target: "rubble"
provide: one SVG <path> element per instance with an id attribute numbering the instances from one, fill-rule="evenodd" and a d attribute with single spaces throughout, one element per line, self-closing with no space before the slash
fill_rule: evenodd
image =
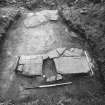
<path id="1" fill-rule="evenodd" d="M 56 10 L 42 10 L 44 11 L 34 13 L 34 15 L 32 14 L 31 16 L 27 16 L 29 17 L 25 20 L 24 21 L 24 25 L 27 27 L 31 27 L 29 28 L 35 27 L 39 25 L 46 23 L 44 22 L 53 21 L 57 21 L 59 16 L 58 15 L 58 11 Z"/>

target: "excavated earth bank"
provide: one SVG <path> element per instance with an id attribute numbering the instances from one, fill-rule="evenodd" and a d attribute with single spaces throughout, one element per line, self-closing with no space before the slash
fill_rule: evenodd
<path id="1" fill-rule="evenodd" d="M 21 7 L 22 8 L 11 7 L 3 7 L 2 6 L 0 20 L 1 18 L 1 23 L 0 27 L 1 27 L 0 33 L 1 37 L 1 42 L 0 69 L 0 104 L 8 105 L 12 104 L 19 105 L 100 105 L 98 104 L 104 105 L 105 103 L 104 88 L 104 57 L 105 59 L 104 52 L 105 47 L 104 42 L 105 42 L 104 37 L 105 22 L 104 17 L 105 10 L 104 5 L 104 3 L 102 3 L 94 4 L 93 2 L 85 1 L 84 0 L 80 2 L 78 0 L 76 3 L 65 1 L 67 2 L 62 1 L 62 2 L 57 1 L 57 7 L 55 6 L 56 2 L 53 1 L 49 2 L 47 0 L 44 2 L 39 2 L 39 7 L 47 8 L 60 9 L 60 16 L 62 17 L 61 21 L 68 27 L 69 31 L 75 32 L 77 36 L 78 35 L 77 39 L 80 41 L 78 43 L 77 40 L 73 40 L 78 44 L 85 46 L 83 47 L 88 49 L 91 55 L 95 60 L 97 64 L 96 67 L 97 71 L 94 77 L 90 77 L 86 75 L 73 75 L 67 77 L 69 81 L 70 80 L 74 83 L 71 85 L 47 89 L 47 88 L 42 89 L 28 90 L 30 91 L 24 90 L 23 86 L 31 85 L 36 84 L 41 81 L 40 79 L 34 80 L 34 78 L 29 78 L 17 75 L 12 71 L 11 67 L 15 60 L 12 56 L 16 54 L 21 54 L 23 50 L 24 51 L 32 51 L 27 53 L 29 53 L 33 52 L 32 49 L 28 50 L 21 47 L 21 46 L 25 46 L 28 44 L 27 43 L 31 43 L 29 39 L 33 39 L 26 35 L 26 37 L 22 34 L 18 34 L 21 33 L 22 28 L 22 20 L 26 17 L 25 14 L 30 11 Z M 33 5 L 29 4 L 28 3 L 28 8 L 32 10 L 33 11 L 35 11 L 34 7 L 38 4 L 34 1 Z M 64 26 L 60 23 L 58 21 L 58 27 L 57 25 L 53 26 L 59 29 Z M 9 4 L 7 5 L 17 5 L 16 3 L 12 4 L 7 3 Z M 45 27 L 49 28 L 47 25 Z M 25 39 L 28 41 L 26 43 Z M 25 32 L 27 33 L 27 29 Z M 30 44 L 32 45 L 30 48 L 34 45 Z M 27 7 L 26 3 L 25 6 Z M 52 26 L 52 23 L 48 23 L 51 24 Z M 28 97 L 23 97 L 26 96 Z"/>

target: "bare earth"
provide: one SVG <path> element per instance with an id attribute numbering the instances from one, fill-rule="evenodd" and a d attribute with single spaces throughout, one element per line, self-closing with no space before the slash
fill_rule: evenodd
<path id="1" fill-rule="evenodd" d="M 72 85 L 50 88 L 39 89 L 29 90 L 25 90 L 25 87 L 35 86 L 39 84 L 42 82 L 42 78 L 29 78 L 18 75 L 17 76 L 13 70 L 14 67 L 13 67 L 16 60 L 15 56 L 20 55 L 24 55 L 22 54 L 28 55 L 41 53 L 45 53 L 49 50 L 50 46 L 45 47 L 48 50 L 43 49 L 42 45 L 46 44 L 43 40 L 44 38 L 39 40 L 41 41 L 39 42 L 36 41 L 36 37 L 39 38 L 39 33 L 36 33 L 40 31 L 40 35 L 45 35 L 42 37 L 46 37 L 46 33 L 50 33 L 50 35 L 54 34 L 59 39 L 59 35 L 62 35 L 62 37 L 63 43 L 59 40 L 57 40 L 62 47 L 62 43 L 66 45 L 65 38 L 69 38 L 68 42 L 69 41 L 71 40 L 71 37 L 68 37 L 68 32 L 65 32 L 61 30 L 66 30 L 64 25 L 63 27 L 62 24 L 58 22 L 58 26 L 54 23 L 48 23 L 45 25 L 40 26 L 40 28 L 28 29 L 25 28 L 21 20 L 20 19 L 20 23 L 12 27 L 12 28 L 8 33 L 8 35 L 3 46 L 2 56 L 0 59 L 2 61 L 0 64 L 1 71 L 0 78 L 0 86 L 1 102 L 10 103 L 14 103 L 17 105 L 99 105 L 99 104 L 103 105 L 105 104 L 102 84 L 97 80 L 93 77 L 85 76 L 77 76 L 79 75 L 73 76 L 65 76 L 64 78 L 68 80 L 73 82 Z M 52 26 L 56 29 L 60 30 L 61 33 L 56 33 L 58 32 L 53 33 Z M 48 38 L 51 38 L 52 42 L 47 42 L 47 45 L 54 43 L 54 39 L 50 37 Z M 75 46 L 72 42 L 68 46 L 72 47 Z M 80 47 L 78 43 L 78 41 L 76 46 Z M 64 33 L 67 37 L 63 37 Z M 36 50 L 38 44 L 39 48 L 37 49 Z M 7 100 L 11 100 L 10 102 Z M 47 40 L 49 39 L 44 39 Z"/>

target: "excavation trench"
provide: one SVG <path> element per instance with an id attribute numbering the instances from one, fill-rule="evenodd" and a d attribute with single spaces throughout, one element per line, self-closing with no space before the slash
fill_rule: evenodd
<path id="1" fill-rule="evenodd" d="M 65 45 L 71 47 L 69 48 L 73 47 L 82 48 L 88 50 L 90 46 L 87 44 L 89 43 L 84 36 L 85 36 L 85 34 L 82 29 L 78 30 L 80 29 L 74 28 L 74 26 L 69 22 L 71 21 L 66 21 L 64 18 L 61 23 L 61 21 L 53 22 L 51 21 L 34 28 L 27 28 L 24 24 L 24 20 L 28 18 L 26 15 L 26 17 L 22 16 L 18 21 L 18 22 L 12 25 L 10 29 L 9 29 L 5 38 L 5 40 L 2 46 L 2 55 L 0 59 L 1 59 L 0 68 L 2 68 L 0 72 L 0 94 L 7 99 L 11 99 L 16 100 L 22 99 L 30 95 L 43 96 L 44 94 L 48 95 L 49 93 L 53 94 L 53 91 L 58 93 L 56 94 L 60 95 L 58 94 L 62 95 L 64 91 L 68 91 L 68 93 L 72 91 L 74 91 L 71 93 L 81 94 L 78 92 L 82 92 L 81 90 L 80 83 L 78 86 L 79 80 L 78 80 L 73 79 L 74 83 L 71 87 L 71 85 L 68 85 L 68 87 L 58 87 L 56 91 L 56 88 L 51 88 L 50 90 L 46 89 L 37 90 L 28 90 L 28 91 L 24 89 L 26 87 L 35 86 L 39 85 L 42 80 L 42 78 L 37 77 L 36 79 L 34 78 L 26 77 L 21 75 L 17 75 L 14 71 L 15 67 L 17 67 L 13 65 L 17 63 L 16 56 L 27 55 L 35 55 L 46 53 L 50 50 L 52 50 L 59 46 Z M 58 44 L 56 43 L 53 37 L 50 37 L 48 38 L 50 39 L 46 39 L 46 34 L 49 33 L 49 36 L 51 35 L 55 35 L 56 39 L 58 39 Z M 47 47 L 42 45 L 45 44 L 43 40 L 48 40 L 47 44 Z M 72 34 L 75 34 L 76 32 L 76 38 L 72 39 Z M 87 83 L 89 80 L 89 78 L 87 77 L 85 77 Z M 96 84 L 98 84 L 101 86 L 99 82 L 97 80 Z M 85 85 L 85 81 L 83 80 L 82 84 Z M 54 43 L 54 46 L 52 46 L 52 43 Z M 59 90 L 60 88 L 60 92 L 56 92 Z M 77 93 L 78 88 L 79 86 L 79 90 Z M 52 42 L 50 41 L 49 40 L 52 40 Z M 92 87 L 94 85 L 93 83 Z M 88 86 L 91 87 L 91 85 Z M 71 88 L 71 90 L 68 89 Z M 85 88 L 84 92 L 86 90 Z M 85 42 L 85 47 L 84 45 Z M 74 43 L 75 41 L 75 45 Z M 38 46 L 39 44 L 39 48 Z"/>

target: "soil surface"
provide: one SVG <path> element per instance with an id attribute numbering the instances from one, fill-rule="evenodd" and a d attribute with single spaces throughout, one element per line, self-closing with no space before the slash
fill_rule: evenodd
<path id="1" fill-rule="evenodd" d="M 104 3 L 100 2 L 98 4 L 95 2 L 91 2 L 87 0 L 86 1 L 82 0 L 81 2 L 77 0 L 78 1 L 74 3 L 73 1 L 68 3 L 68 1 L 64 2 L 65 1 L 59 2 L 59 0 L 58 0 L 57 5 L 59 6 L 55 6 L 56 2 L 52 0 L 49 2 L 46 0 L 43 1 L 45 2 L 40 2 L 38 6 L 36 7 L 45 8 L 51 8 L 55 9 L 56 8 L 62 10 L 63 16 L 68 24 L 70 21 L 69 28 L 69 33 L 67 32 L 62 31 L 66 26 L 63 27 L 61 23 L 59 22 L 58 21 L 57 25 L 54 23 L 49 23 L 45 25 L 43 25 L 38 29 L 26 29 L 23 24 L 23 21 L 26 17 L 27 12 L 34 11 L 35 11 L 35 7 L 37 3 L 37 2 L 33 0 L 29 5 L 26 1 L 27 4 L 21 5 L 24 3 L 18 1 L 18 2 L 14 0 L 14 2 L 6 2 L 8 3 L 3 2 L 1 9 L 0 20 L 1 18 L 0 27 L 1 27 L 0 34 L 1 38 L 0 39 L 0 48 L 1 46 L 0 53 L 0 104 L 9 105 L 11 104 L 16 105 L 103 105 L 105 104 L 104 83 L 103 85 L 104 77 L 104 57 L 105 59 L 104 53 L 105 49 L 104 30 L 105 26 L 104 13 L 105 12 Z M 91 52 L 92 57 L 96 60 L 97 66 L 94 72 L 98 71 L 98 75 L 97 72 L 92 78 L 91 76 L 87 74 L 69 75 L 64 76 L 64 81 L 72 81 L 72 84 L 69 85 L 50 88 L 34 89 L 30 89 L 28 90 L 24 88 L 35 86 L 38 85 L 43 82 L 43 79 L 39 77 L 35 78 L 25 77 L 21 75 L 18 75 L 12 70 L 15 69 L 14 63 L 16 62 L 16 57 L 17 55 L 39 53 L 35 50 L 33 50 L 34 46 L 36 43 L 34 39 L 34 34 L 36 34 L 34 30 L 42 31 L 42 34 L 44 31 L 46 36 L 46 30 L 48 33 L 50 28 L 49 26 L 53 27 L 56 29 L 60 30 L 61 33 L 69 36 L 71 42 L 70 45 L 74 46 L 74 41 L 77 47 L 81 46 L 81 42 L 85 45 L 90 48 L 92 53 Z M 71 40 L 71 33 L 74 32 L 78 37 L 79 41 L 75 40 Z M 28 34 L 32 32 L 31 36 Z M 60 32 L 56 34 L 59 36 Z M 37 42 L 38 43 L 39 43 L 41 47 L 41 43 Z M 40 47 L 38 50 L 43 48 Z M 98 67 L 99 71 L 98 70 L 96 70 Z M 52 32 L 49 32 L 50 33 L 52 34 Z M 39 52 L 42 53 L 42 51 Z M 43 51 L 45 50 L 44 48 Z"/>

